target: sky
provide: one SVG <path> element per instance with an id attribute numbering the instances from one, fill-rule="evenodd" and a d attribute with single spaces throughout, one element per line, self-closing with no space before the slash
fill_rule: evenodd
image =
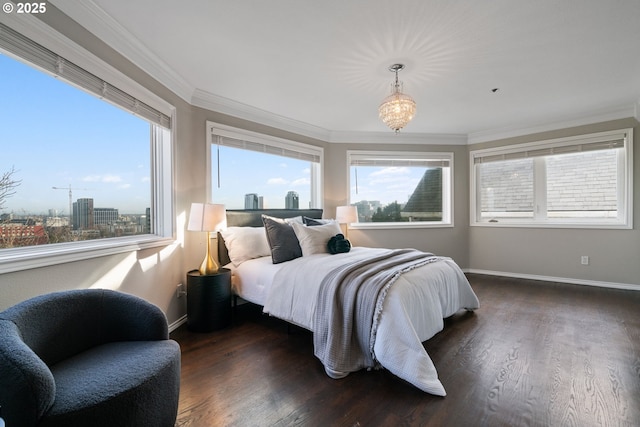
<path id="1" fill-rule="evenodd" d="M 72 188 L 73 202 L 78 198 L 94 198 L 94 207 L 117 207 L 121 213 L 143 213 L 150 204 L 150 164 L 149 123 L 123 110 L 0 53 L 0 174 L 16 169 L 13 178 L 21 181 L 14 195 L 5 200 L 5 207 L 1 212 L 44 214 L 54 208 L 63 216 L 68 215 L 69 207 L 68 187 Z M 67 190 L 53 190 L 54 185 Z"/>
<path id="2" fill-rule="evenodd" d="M 144 213 L 151 201 L 149 122 L 5 55 L 0 54 L 0 174 L 16 169 L 12 179 L 21 181 L 15 194 L 5 200 L 0 213 L 47 215 L 50 210 L 56 210 L 61 217 L 69 214 L 69 186 L 73 202 L 80 198 L 94 198 L 94 207 L 117 208 L 121 214 Z M 244 209 L 244 194 L 255 193 L 264 198 L 266 208 L 283 208 L 287 191 L 296 191 L 299 195 L 299 208 L 308 208 L 310 199 L 310 162 L 220 146 L 220 179 L 218 183 L 217 150 L 215 145 L 212 149 L 211 202 L 224 204 L 230 209 Z M 357 194 L 354 171 L 351 177 L 351 201 L 376 200 L 386 204 L 394 201 L 405 202 L 424 172 L 418 168 L 362 168 L 358 169 Z"/>
<path id="3" fill-rule="evenodd" d="M 311 178 L 311 163 L 307 161 L 227 147 L 219 147 L 220 178 L 218 182 L 218 146 L 213 146 L 211 151 L 212 179 L 211 183 L 212 189 L 211 199 L 213 203 L 220 203 L 231 209 L 244 209 L 244 194 L 255 193 L 264 198 L 264 208 L 285 208 L 285 196 L 290 191 L 296 191 L 299 196 L 299 208 L 308 208 L 310 200 Z"/>

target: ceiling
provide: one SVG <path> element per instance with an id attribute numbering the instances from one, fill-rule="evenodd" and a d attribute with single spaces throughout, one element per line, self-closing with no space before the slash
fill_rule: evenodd
<path id="1" fill-rule="evenodd" d="M 377 106 L 389 93 L 394 74 L 387 69 L 393 62 L 407 65 L 399 75 L 405 91 L 415 99 L 418 107 L 416 118 L 400 132 L 409 135 L 461 135 L 473 141 L 518 130 L 640 115 L 640 0 L 320 0 L 194 0 L 186 2 L 171 0 L 50 0 L 53 4 L 193 105 L 335 141 L 359 135 L 393 134 L 377 117 Z"/>

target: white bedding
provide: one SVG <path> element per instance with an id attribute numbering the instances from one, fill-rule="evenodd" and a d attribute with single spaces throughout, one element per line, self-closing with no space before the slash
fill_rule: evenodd
<path id="1" fill-rule="evenodd" d="M 463 308 L 470 310 L 479 308 L 479 302 L 462 271 L 450 258 L 441 257 L 440 261 L 427 264 L 403 274 L 389 290 L 384 301 L 382 314 L 379 321 L 374 349 L 376 360 L 386 369 L 426 392 L 442 396 L 447 395 L 438 377 L 437 372 L 422 343 L 443 329 L 443 319 Z M 385 253 L 388 249 L 354 247 L 349 253 L 336 255 L 316 254 L 299 258 L 279 264 L 272 264 L 270 256 L 244 262 L 234 270 L 233 286 L 236 293 L 246 300 L 264 306 L 264 312 L 312 331 L 316 304 L 316 295 L 325 273 L 343 263 Z"/>

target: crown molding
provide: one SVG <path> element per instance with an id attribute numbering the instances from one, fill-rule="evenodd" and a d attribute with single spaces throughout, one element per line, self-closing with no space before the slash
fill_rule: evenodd
<path id="1" fill-rule="evenodd" d="M 0 14 L 0 22 L 48 49 L 52 51 L 120 89 L 136 97 L 168 115 L 173 115 L 174 107 L 166 101 L 140 84 L 132 80 L 117 69 L 99 58 L 62 34 L 54 30 L 44 22 L 31 14 Z"/>
<path id="2" fill-rule="evenodd" d="M 640 123 L 640 98 L 631 105 L 618 106 L 606 110 L 596 111 L 589 115 L 580 117 L 568 117 L 559 121 L 542 123 L 526 127 L 513 126 L 463 134 L 448 134 L 373 132 L 343 131 L 334 131 L 285 117 L 195 88 L 191 85 L 108 14 L 91 0 L 79 2 L 75 0 L 50 0 L 51 3 L 71 18 L 79 22 L 107 44 L 188 103 L 194 106 L 298 134 L 330 143 L 397 143 L 435 145 L 468 145 L 595 123 L 633 117 Z M 69 46 L 74 43 L 57 33 L 53 34 L 46 24 L 30 16 L 23 16 L 19 20 L 15 14 L 3 14 L 1 21 L 8 19 L 13 24 L 7 24 L 28 36 L 35 31 L 39 34 L 36 41 L 49 37 L 51 43 L 40 43 L 46 46 L 62 44 Z M 44 27 L 50 30 L 45 34 Z"/>
<path id="3" fill-rule="evenodd" d="M 471 133 L 468 136 L 468 144 L 471 145 L 479 143 L 538 133 L 608 121 L 634 117 L 638 120 L 640 109 L 640 100 L 633 105 L 626 105 L 614 107 L 606 110 L 597 111 L 587 116 L 568 118 L 562 121 L 543 123 L 528 127 L 508 127 Z"/>
<path id="4" fill-rule="evenodd" d="M 385 144 L 396 144 L 400 143 L 409 144 L 434 145 L 467 145 L 467 134 L 443 134 L 421 133 L 410 133 L 402 132 L 396 133 L 391 130 L 387 132 L 370 132 L 348 131 L 331 131 L 328 142 L 335 143 L 362 143 Z"/>
<path id="5" fill-rule="evenodd" d="M 50 0 L 50 2 L 68 16 L 83 25 L 89 31 L 145 72 L 171 90 L 188 103 L 194 90 L 172 67 L 161 60 L 158 56 L 153 53 L 133 35 L 102 9 L 91 0 L 84 0 L 80 2 L 76 0 Z"/>
<path id="6" fill-rule="evenodd" d="M 267 111 L 204 91 L 196 88 L 190 101 L 191 105 L 257 123 L 306 136 L 324 141 L 328 141 L 329 137 L 329 131 L 323 128 L 275 114 Z"/>

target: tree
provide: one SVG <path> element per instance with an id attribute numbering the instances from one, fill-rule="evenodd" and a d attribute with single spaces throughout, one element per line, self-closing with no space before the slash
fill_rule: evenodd
<path id="1" fill-rule="evenodd" d="M 4 208 L 4 204 L 6 199 L 16 193 L 15 188 L 21 184 L 21 180 L 14 179 L 15 172 L 17 172 L 13 166 L 10 171 L 3 173 L 0 179 L 0 210 Z"/>
<path id="2" fill-rule="evenodd" d="M 378 208 L 376 212 L 372 216 L 372 222 L 399 222 L 407 220 L 401 217 L 401 205 L 396 201 L 387 205 L 383 208 Z"/>

